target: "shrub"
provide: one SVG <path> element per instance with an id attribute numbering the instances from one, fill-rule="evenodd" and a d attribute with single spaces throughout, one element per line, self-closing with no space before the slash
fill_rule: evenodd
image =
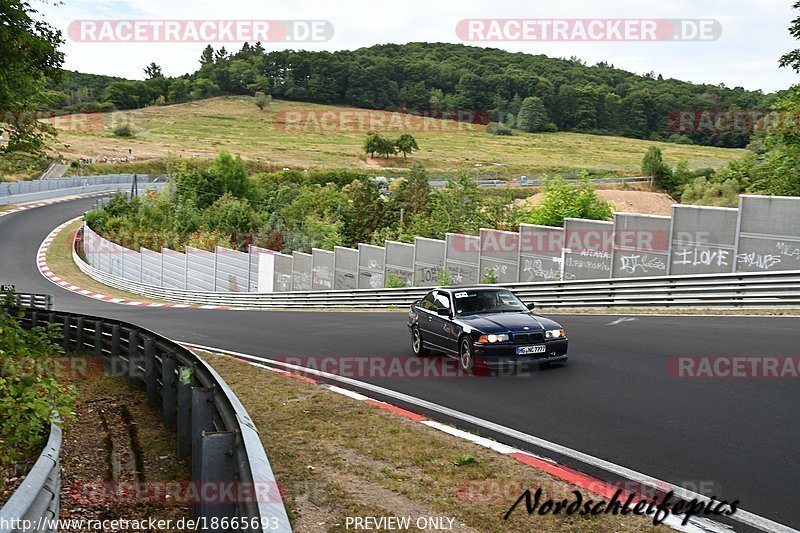
<path id="1" fill-rule="evenodd" d="M 388 273 L 386 277 L 386 288 L 406 288 L 406 283 L 401 277 L 394 273 Z"/>
<path id="2" fill-rule="evenodd" d="M 564 218 L 579 218 L 597 220 L 609 220 L 612 216 L 611 205 L 598 197 L 594 188 L 584 174 L 581 183 L 574 186 L 568 183 L 562 178 L 549 178 L 545 180 L 545 187 L 542 201 L 527 213 L 522 215 L 523 221 L 528 223 L 552 226 L 563 226 Z"/>
<path id="3" fill-rule="evenodd" d="M 447 268 L 440 269 L 437 277 L 437 281 L 438 285 L 443 286 L 448 286 L 453 284 L 453 278 L 450 272 Z"/>
<path id="4" fill-rule="evenodd" d="M 496 122 L 490 122 L 487 126 L 485 131 L 490 134 L 497 135 L 504 135 L 508 136 L 513 135 L 512 129 L 508 126 L 504 124 Z"/>
<path id="5" fill-rule="evenodd" d="M 54 342 L 60 335 L 58 327 L 53 325 L 47 328 L 38 327 L 28 331 L 22 328 L 10 310 L 11 302 L 7 300 L 0 312 L 0 464 L 7 464 L 29 458 L 39 451 L 46 439 L 49 426 L 55 420 L 54 411 L 64 420 L 72 414 L 74 395 L 73 390 L 58 383 L 51 374 L 56 363 L 50 359 L 60 355 L 63 350 Z"/>
<path id="6" fill-rule="evenodd" d="M 681 203 L 688 204 L 703 205 L 725 207 L 738 207 L 738 196 L 741 190 L 740 183 L 734 178 L 730 178 L 723 181 L 709 180 L 704 176 L 700 176 L 691 181 L 687 184 L 681 197 Z"/>
<path id="7" fill-rule="evenodd" d="M 120 137 L 134 137 L 135 133 L 131 125 L 126 123 L 118 126 L 113 130 L 113 135 Z"/>

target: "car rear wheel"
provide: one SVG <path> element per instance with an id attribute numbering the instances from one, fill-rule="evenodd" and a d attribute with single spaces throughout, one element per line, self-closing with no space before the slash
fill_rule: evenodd
<path id="1" fill-rule="evenodd" d="M 414 325 L 412 328 L 412 348 L 414 355 L 418 357 L 430 355 L 430 349 L 424 348 L 420 331 L 418 326 Z"/>
<path id="2" fill-rule="evenodd" d="M 459 355 L 459 362 L 461 369 L 468 372 L 472 370 L 474 366 L 474 361 L 472 353 L 472 347 L 471 340 L 467 337 L 463 337 L 460 342 Z"/>

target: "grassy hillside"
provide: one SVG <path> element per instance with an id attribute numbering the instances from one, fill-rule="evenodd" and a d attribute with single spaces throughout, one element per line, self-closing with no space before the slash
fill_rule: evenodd
<path id="1" fill-rule="evenodd" d="M 483 126 L 462 124 L 455 128 L 436 119 L 426 119 L 424 127 L 414 126 L 411 130 L 421 149 L 405 161 L 402 156 L 389 159 L 364 157 L 362 146 L 366 132 L 364 128 L 342 131 L 317 127 L 310 123 L 282 125 L 287 112 L 369 113 L 352 108 L 276 100 L 262 112 L 255 105 L 251 97 L 221 97 L 196 102 L 106 114 L 88 120 L 92 127 L 72 128 L 59 124 L 59 142 L 56 147 L 66 158 L 127 156 L 130 148 L 139 159 L 162 158 L 170 153 L 184 157 L 211 157 L 224 148 L 251 161 L 294 167 L 403 168 L 418 160 L 430 170 L 446 171 L 483 165 L 482 170 L 496 170 L 503 174 L 555 172 L 583 168 L 617 174 L 639 174 L 642 156 L 650 145 L 658 145 L 670 165 L 684 158 L 694 168 L 710 166 L 718 167 L 745 155 L 743 150 L 655 142 L 625 138 L 572 133 L 519 133 L 509 137 L 486 134 Z M 113 133 L 114 127 L 128 120 L 137 132 L 134 138 L 117 137 Z M 382 128 L 390 138 L 404 132 L 397 128 Z M 407 117 L 395 114 L 384 120 L 402 123 Z"/>

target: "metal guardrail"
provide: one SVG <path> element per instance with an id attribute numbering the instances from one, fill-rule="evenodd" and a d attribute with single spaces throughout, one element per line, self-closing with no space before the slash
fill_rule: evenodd
<path id="1" fill-rule="evenodd" d="M 766 273 L 737 273 L 563 281 L 496 284 L 514 291 L 522 299 L 535 302 L 539 307 L 553 309 L 663 307 L 668 308 L 685 307 L 716 308 L 737 307 L 760 308 L 800 306 L 800 271 L 777 271 Z M 318 291 L 300 291 L 276 293 L 227 293 L 192 291 L 156 287 L 129 280 L 103 272 L 89 265 L 73 249 L 73 259 L 81 270 L 94 279 L 109 286 L 150 298 L 172 301 L 181 303 L 258 308 L 336 307 L 383 308 L 394 306 L 407 306 L 424 295 L 430 288 L 400 288 Z"/>
<path id="2" fill-rule="evenodd" d="M 61 482 L 59 457 L 62 441 L 62 429 L 55 424 L 51 424 L 48 441 L 36 462 L 26 476 L 21 485 L 11 496 L 0 510 L 0 533 L 14 533 L 18 531 L 27 531 L 21 527 L 24 523 L 33 524 L 35 531 L 44 532 L 55 532 L 55 520 L 59 518 Z"/>
<path id="3" fill-rule="evenodd" d="M 14 182 L 0 183 L 0 197 L 12 196 L 64 189 L 102 185 L 130 184 L 134 174 L 116 174 L 112 175 L 83 176 Z M 137 179 L 143 184 L 155 181 L 164 181 L 169 175 L 156 175 L 138 174 Z"/>
<path id="4" fill-rule="evenodd" d="M 26 293 L 6 292 L 0 291 L 0 302 L 4 302 L 7 297 L 11 296 L 15 305 L 21 307 L 35 308 L 49 310 L 53 309 L 53 296 L 46 294 L 36 294 Z"/>
<path id="5" fill-rule="evenodd" d="M 154 332 L 122 321 L 58 311 L 27 308 L 21 321 L 24 327 L 30 328 L 47 323 L 60 324 L 63 331 L 62 344 L 66 351 L 95 354 L 116 375 L 125 376 L 132 385 L 142 386 L 146 391 L 149 406 L 160 408 L 165 426 L 177 428 L 177 454 L 191 459 L 193 484 L 196 494 L 206 494 L 205 487 L 212 488 L 215 495 L 226 489 L 242 497 L 222 501 L 200 501 L 194 503 L 194 516 L 205 521 L 207 530 L 226 531 L 291 532 L 291 527 L 275 479 L 255 425 L 234 393 L 212 367 L 188 349 Z M 13 518 L 50 516 L 51 509 L 58 516 L 58 490 L 48 490 L 49 479 L 57 468 L 60 430 L 51 430 L 51 441 L 21 487 L 0 511 L 0 517 Z M 230 527 L 211 527 L 215 518 L 220 525 L 224 519 Z"/>

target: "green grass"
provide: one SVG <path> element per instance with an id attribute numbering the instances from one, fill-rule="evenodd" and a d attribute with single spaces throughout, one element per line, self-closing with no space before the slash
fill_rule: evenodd
<path id="1" fill-rule="evenodd" d="M 464 168 L 504 174 L 568 172 L 578 169 L 589 169 L 599 174 L 639 174 L 641 160 L 648 147 L 656 145 L 662 149 L 665 161 L 673 163 L 685 158 L 692 168 L 711 166 L 719 167 L 743 156 L 744 150 L 672 144 L 616 137 L 561 132 L 533 134 L 517 132 L 512 137 L 485 134 L 484 127 L 427 119 L 423 128 L 413 126 L 410 132 L 416 137 L 421 150 L 408 157 L 366 159 L 361 149 L 366 132 L 364 128 L 352 127 L 350 131 L 329 131 L 314 127 L 282 126 L 284 113 L 293 111 L 367 113 L 351 108 L 276 100 L 262 112 L 255 105 L 251 97 L 220 97 L 212 99 L 168 106 L 153 106 L 144 109 L 104 114 L 103 126 L 79 131 L 61 130 L 58 151 L 67 157 L 127 156 L 129 148 L 139 159 L 160 159 L 171 153 L 184 158 L 211 158 L 222 148 L 238 154 L 255 165 L 266 167 L 374 168 L 378 171 L 407 168 L 413 161 L 421 161 L 430 171 L 452 171 Z M 117 138 L 112 131 L 122 123 L 130 123 L 137 133 L 134 138 Z M 403 132 L 401 127 L 387 127 L 381 129 L 391 138 Z M 403 121 L 408 118 L 395 113 L 394 118 Z M 123 166 L 107 165 L 119 169 Z"/>

